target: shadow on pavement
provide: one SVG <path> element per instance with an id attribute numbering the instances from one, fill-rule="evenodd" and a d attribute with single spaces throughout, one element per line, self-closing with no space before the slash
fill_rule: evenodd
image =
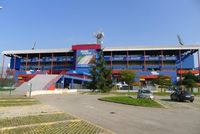
<path id="1" fill-rule="evenodd" d="M 163 101 L 173 102 L 175 102 L 170 99 L 159 99 Z"/>
<path id="2" fill-rule="evenodd" d="M 173 101 L 170 99 L 160 99 L 160 100 L 169 102 L 178 103 L 176 102 L 181 103 L 189 103 L 189 101 L 183 101 L 177 102 L 179 101 Z"/>

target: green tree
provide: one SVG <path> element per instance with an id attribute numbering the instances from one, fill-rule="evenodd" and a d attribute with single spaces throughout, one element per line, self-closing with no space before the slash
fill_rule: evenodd
<path id="1" fill-rule="evenodd" d="M 193 74 L 189 72 L 190 73 L 184 74 L 183 75 L 183 79 L 181 83 L 181 84 L 185 86 L 186 88 L 191 89 L 192 93 L 193 91 L 193 87 L 197 86 L 197 84 L 195 83 L 197 83 L 199 78 L 197 77 L 199 76 L 196 76 Z M 180 85 L 180 82 L 179 83 Z"/>
<path id="2" fill-rule="evenodd" d="M 16 82 L 12 79 L 1 79 L 0 82 L 0 87 L 12 87 L 15 83 Z"/>
<path id="3" fill-rule="evenodd" d="M 196 82 L 198 82 L 198 76 L 196 76 L 190 72 L 186 74 L 183 74 L 183 80 L 192 79 Z"/>
<path id="4" fill-rule="evenodd" d="M 135 73 L 130 71 L 131 70 L 124 70 L 120 72 L 120 79 L 121 81 L 126 83 L 127 85 L 128 83 L 129 88 L 127 89 L 130 89 L 130 85 L 134 82 L 134 79 L 136 75 Z"/>
<path id="5" fill-rule="evenodd" d="M 100 51 L 98 54 L 98 58 L 97 60 L 93 62 L 92 69 L 90 71 L 91 75 L 90 77 L 92 81 L 90 82 L 89 83 L 89 88 L 94 91 L 94 90 L 99 89 L 101 93 L 102 92 L 109 92 L 113 86 L 112 84 L 111 75 L 111 69 L 106 68 L 105 66 L 105 62 L 103 54 L 103 51 Z"/>
<path id="6" fill-rule="evenodd" d="M 97 73 L 98 75 L 97 70 L 95 62 L 97 61 L 94 61 L 91 69 L 90 72 L 91 75 L 90 76 L 91 82 L 88 83 L 88 87 L 93 91 L 95 91 L 97 88 L 97 84 L 98 80 L 97 77 L 98 79 L 97 75 Z"/>
<path id="7" fill-rule="evenodd" d="M 168 87 L 172 86 L 172 82 L 169 76 L 159 75 L 158 78 L 157 78 L 152 81 L 153 83 L 154 84 L 159 85 L 160 89 L 161 87 L 161 92 L 163 92 L 163 88 L 164 89 Z"/>

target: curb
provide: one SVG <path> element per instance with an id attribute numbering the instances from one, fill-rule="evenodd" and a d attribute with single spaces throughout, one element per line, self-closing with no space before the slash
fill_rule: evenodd
<path id="1" fill-rule="evenodd" d="M 155 101 L 161 105 L 162 106 L 164 106 L 162 107 L 168 109 L 170 107 L 168 107 L 159 101 L 155 99 L 154 101 Z"/>

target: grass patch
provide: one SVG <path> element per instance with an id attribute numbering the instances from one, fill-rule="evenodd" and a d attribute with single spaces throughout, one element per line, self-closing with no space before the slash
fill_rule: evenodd
<path id="1" fill-rule="evenodd" d="M 80 122 L 68 122 L 53 124 L 49 125 L 45 125 L 35 126 L 31 127 L 19 128 L 8 130 L 3 131 L 4 134 L 104 134 L 105 132 L 106 131 L 102 129 L 93 125 L 83 121 L 78 121 Z M 105 134 L 109 134 L 108 132 Z"/>
<path id="2" fill-rule="evenodd" d="M 200 96 L 200 92 L 198 93 L 191 93 L 194 94 L 196 96 Z"/>
<path id="3" fill-rule="evenodd" d="M 153 95 L 160 96 L 170 96 L 171 94 L 172 93 L 160 92 L 157 92 L 153 93 Z"/>
<path id="4" fill-rule="evenodd" d="M 44 123 L 58 121 L 68 120 L 75 119 L 73 116 L 68 115 L 64 113 L 61 113 L 57 114 L 46 114 L 40 115 L 34 116 L 36 115 L 31 116 L 19 117 L 9 118 L 0 120 L 0 128 L 15 126 L 26 125 L 31 124 Z"/>
<path id="5" fill-rule="evenodd" d="M 12 118 L 0 120 L 0 133 L 9 134 L 62 134 L 101 134 L 105 133 L 106 134 L 110 134 L 107 131 L 99 127 L 84 121 L 80 120 L 70 115 L 64 113 L 60 113 L 58 114 L 48 114 L 31 116 L 19 117 Z M 13 128 L 8 128 L 11 127 Z"/>
<path id="6" fill-rule="evenodd" d="M 137 95 L 137 92 L 111 92 L 111 94 L 120 95 L 131 95 L 132 96 Z"/>
<path id="7" fill-rule="evenodd" d="M 111 94 L 116 95 L 122 95 L 120 96 L 125 95 L 131 95 L 132 96 L 137 95 L 137 92 L 111 92 L 107 93 L 93 92 L 83 92 L 82 94 L 98 95 L 107 95 Z M 162 92 L 164 93 L 158 92 L 152 94 L 155 94 L 153 95 L 160 96 L 170 96 L 171 93 L 166 93 Z"/>
<path id="8" fill-rule="evenodd" d="M 129 105 L 139 106 L 150 107 L 155 107 L 159 108 L 163 107 L 163 106 L 156 102 L 156 101 L 148 99 L 138 99 L 127 96 L 114 96 L 110 97 L 105 97 L 98 99 L 104 101 L 117 103 Z"/>
<path id="9" fill-rule="evenodd" d="M 33 98 L 24 98 L 26 97 L 20 98 L 14 98 L 10 97 L 12 98 L 0 98 L 0 107 L 14 106 L 18 106 L 29 105 L 39 104 L 39 101 Z"/>
<path id="10" fill-rule="evenodd" d="M 108 95 L 112 93 L 107 92 L 109 93 L 103 93 L 95 91 L 95 92 L 90 91 L 92 92 L 88 91 L 86 92 L 81 92 L 81 94 L 85 94 L 94 95 Z"/>
<path id="11" fill-rule="evenodd" d="M 93 92 L 83 92 L 81 94 L 97 95 L 111 95 L 109 94 L 118 95 L 122 95 L 120 96 L 125 95 L 131 95 L 132 96 L 137 95 L 137 92 L 111 92 L 107 93 Z M 162 92 L 154 92 L 153 95 L 158 96 L 170 96 L 171 94 L 172 93 Z M 198 93 L 191 93 L 194 94 L 196 96 L 200 96 L 200 92 Z"/>
<path id="12" fill-rule="evenodd" d="M 84 94 L 95 95 L 111 95 L 109 94 L 118 95 L 137 95 L 137 92 L 110 92 L 106 93 L 96 92 L 83 92 L 80 94 Z"/>

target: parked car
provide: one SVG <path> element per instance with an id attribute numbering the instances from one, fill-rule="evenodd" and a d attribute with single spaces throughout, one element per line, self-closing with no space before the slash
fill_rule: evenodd
<path id="1" fill-rule="evenodd" d="M 188 101 L 193 102 L 194 100 L 194 94 L 193 96 L 190 92 L 182 90 L 175 90 L 170 96 L 171 100 L 176 101 Z"/>
<path id="2" fill-rule="evenodd" d="M 115 84 L 119 90 L 128 90 L 129 86 L 125 83 L 122 83 L 120 82 Z"/>
<path id="3" fill-rule="evenodd" d="M 141 98 L 154 99 L 154 97 L 152 91 L 147 89 L 142 89 L 138 90 L 137 98 Z"/>

